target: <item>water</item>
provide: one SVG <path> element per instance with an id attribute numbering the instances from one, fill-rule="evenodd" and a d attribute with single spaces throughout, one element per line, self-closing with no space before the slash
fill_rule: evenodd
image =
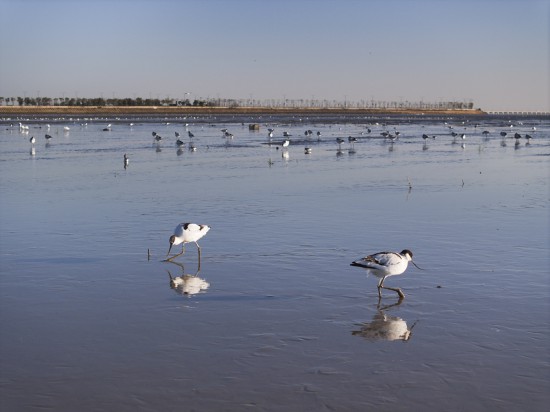
<path id="1" fill-rule="evenodd" d="M 126 120 L 55 121 L 48 132 L 43 121 L 29 122 L 29 135 L 4 122 L 0 135 L 1 200 L 0 357 L 0 409 L 73 411 L 240 410 L 276 411 L 299 410 L 480 410 L 545 410 L 550 399 L 549 217 L 548 186 L 550 150 L 550 122 L 546 119 L 514 119 L 512 130 L 507 119 L 488 117 L 462 124 L 462 119 L 415 119 L 401 118 L 331 121 L 321 118 L 245 119 L 261 123 L 261 132 L 253 132 L 233 118 L 158 119 L 137 120 L 131 128 Z M 385 285 L 402 288 L 407 297 L 399 304 L 396 293 L 384 290 L 382 302 L 377 301 L 376 280 L 348 263 L 368 253 L 409 248 L 424 272 L 411 266 L 405 275 L 388 279 Z M 190 244 L 178 264 L 163 262 L 172 229 L 184 220 L 208 224 L 213 228 L 202 241 L 200 272 L 196 247 Z M 195 275 L 209 284 L 209 288 L 191 295 L 170 287 L 170 276 Z M 283 130 L 293 135 L 287 152 L 267 144 L 267 126 L 276 128 L 274 141 L 281 142 Z M 196 152 L 176 151 L 174 131 L 187 143 L 186 124 L 195 135 Z M 465 146 L 454 144 L 444 121 L 467 134 Z M 502 130 L 535 136 L 529 144 L 498 136 Z M 358 136 L 354 155 L 346 139 L 339 155 L 335 137 Z M 386 130 L 402 133 L 393 145 L 379 134 Z M 152 130 L 164 136 L 160 146 L 153 144 Z M 231 141 L 221 137 L 223 127 L 236 135 Z M 28 140 L 33 134 L 37 139 L 34 155 Z M 123 169 L 123 153 L 130 156 L 129 168 Z M 422 133 L 439 136 L 423 143 Z M 114 124 L 111 132 L 101 131 L 108 121 Z M 309 128 L 315 133 L 308 141 L 303 132 Z M 45 132 L 54 136 L 47 146 Z"/>

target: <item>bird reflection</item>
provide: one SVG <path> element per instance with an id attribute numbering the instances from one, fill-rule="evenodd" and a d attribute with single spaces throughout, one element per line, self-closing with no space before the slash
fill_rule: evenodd
<path id="1" fill-rule="evenodd" d="M 412 337 L 412 330 L 416 324 L 416 322 L 409 328 L 406 321 L 401 318 L 394 316 L 390 316 L 384 312 L 391 307 L 398 306 L 402 303 L 403 299 L 401 297 L 397 303 L 381 307 L 378 305 L 376 314 L 374 316 L 372 322 L 365 322 L 357 325 L 361 329 L 352 331 L 352 335 L 356 336 L 360 336 L 371 342 L 380 341 L 395 341 L 400 340 L 406 342 Z"/>
<path id="2" fill-rule="evenodd" d="M 189 296 L 197 294 L 208 289 L 210 285 L 205 279 L 198 277 L 200 270 L 200 263 L 195 274 L 185 274 L 184 265 L 178 262 L 174 262 L 170 261 L 169 263 L 179 266 L 181 271 L 181 276 L 174 277 L 171 272 L 167 269 L 170 279 L 169 284 L 171 289 L 173 289 L 176 293 Z"/>

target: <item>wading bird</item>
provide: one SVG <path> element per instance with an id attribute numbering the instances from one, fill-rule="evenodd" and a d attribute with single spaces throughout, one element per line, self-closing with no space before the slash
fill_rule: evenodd
<path id="1" fill-rule="evenodd" d="M 378 294 L 381 299 L 381 289 L 387 289 L 397 292 L 401 299 L 406 297 L 400 288 L 392 288 L 384 286 L 385 278 L 391 276 L 400 275 L 406 271 L 409 262 L 413 263 L 416 267 L 420 269 L 412 260 L 413 255 L 410 250 L 406 249 L 399 253 L 395 252 L 381 252 L 370 255 L 355 261 L 350 264 L 351 266 L 355 266 L 363 268 L 369 273 L 380 279 L 378 286 Z"/>
<path id="2" fill-rule="evenodd" d="M 209 225 L 190 223 L 181 223 L 175 228 L 174 233 L 169 239 L 170 246 L 167 255 L 167 257 L 170 253 L 172 246 L 182 244 L 182 252 L 171 257 L 166 260 L 171 260 L 178 256 L 182 255 L 185 251 L 185 244 L 192 242 L 196 244 L 198 250 L 199 256 L 199 261 L 201 254 L 201 249 L 197 241 L 206 235 L 210 229 Z"/>

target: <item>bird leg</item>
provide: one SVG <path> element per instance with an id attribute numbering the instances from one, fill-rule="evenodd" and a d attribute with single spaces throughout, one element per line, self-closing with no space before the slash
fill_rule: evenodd
<path id="1" fill-rule="evenodd" d="M 384 276 L 380 281 L 378 285 L 378 290 L 379 300 L 381 297 L 381 291 L 382 287 L 384 289 L 391 290 L 397 293 L 398 293 L 400 299 L 403 299 L 405 296 L 401 289 L 399 288 L 395 288 L 387 287 L 383 286 L 383 283 L 386 277 Z"/>
<path id="2" fill-rule="evenodd" d="M 382 287 L 382 288 L 394 291 L 394 292 L 398 293 L 400 299 L 403 299 L 405 296 L 401 289 L 400 288 Z"/>
<path id="3" fill-rule="evenodd" d="M 382 296 L 381 295 L 381 288 L 383 288 L 383 283 L 385 279 L 385 276 L 379 281 L 378 286 L 378 292 L 379 298 L 380 300 Z"/>
<path id="4" fill-rule="evenodd" d="M 197 242 L 195 240 L 196 247 L 197 245 L 198 255 L 198 267 L 200 271 L 201 255 L 201 249 Z"/>
<path id="5" fill-rule="evenodd" d="M 185 253 L 185 243 L 183 243 L 182 246 L 182 252 L 174 255 L 175 256 L 173 256 L 169 258 L 165 259 L 165 261 L 171 261 L 175 258 L 179 256 L 180 256 Z"/>

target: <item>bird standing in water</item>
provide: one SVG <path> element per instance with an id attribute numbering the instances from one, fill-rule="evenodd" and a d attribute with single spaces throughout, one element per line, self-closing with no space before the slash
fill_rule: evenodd
<path id="1" fill-rule="evenodd" d="M 174 233 L 169 239 L 170 246 L 167 255 L 167 257 L 170 253 L 172 246 L 182 244 L 182 252 L 171 257 L 166 260 L 171 260 L 178 256 L 182 255 L 185 251 L 185 244 L 192 242 L 196 244 L 198 251 L 200 262 L 201 249 L 197 241 L 206 235 L 210 229 L 209 225 L 190 223 L 181 223 L 175 228 Z"/>
<path id="2" fill-rule="evenodd" d="M 351 263 L 351 266 L 361 267 L 368 270 L 369 273 L 381 279 L 378 284 L 378 294 L 381 299 L 381 289 L 386 289 L 394 291 L 398 293 L 400 299 L 406 297 L 400 288 L 391 288 L 383 285 L 386 277 L 400 275 L 406 271 L 409 262 L 413 263 L 416 267 L 420 269 L 412 260 L 413 255 L 410 250 L 405 249 L 399 253 L 395 252 L 381 252 L 370 255 Z"/>

